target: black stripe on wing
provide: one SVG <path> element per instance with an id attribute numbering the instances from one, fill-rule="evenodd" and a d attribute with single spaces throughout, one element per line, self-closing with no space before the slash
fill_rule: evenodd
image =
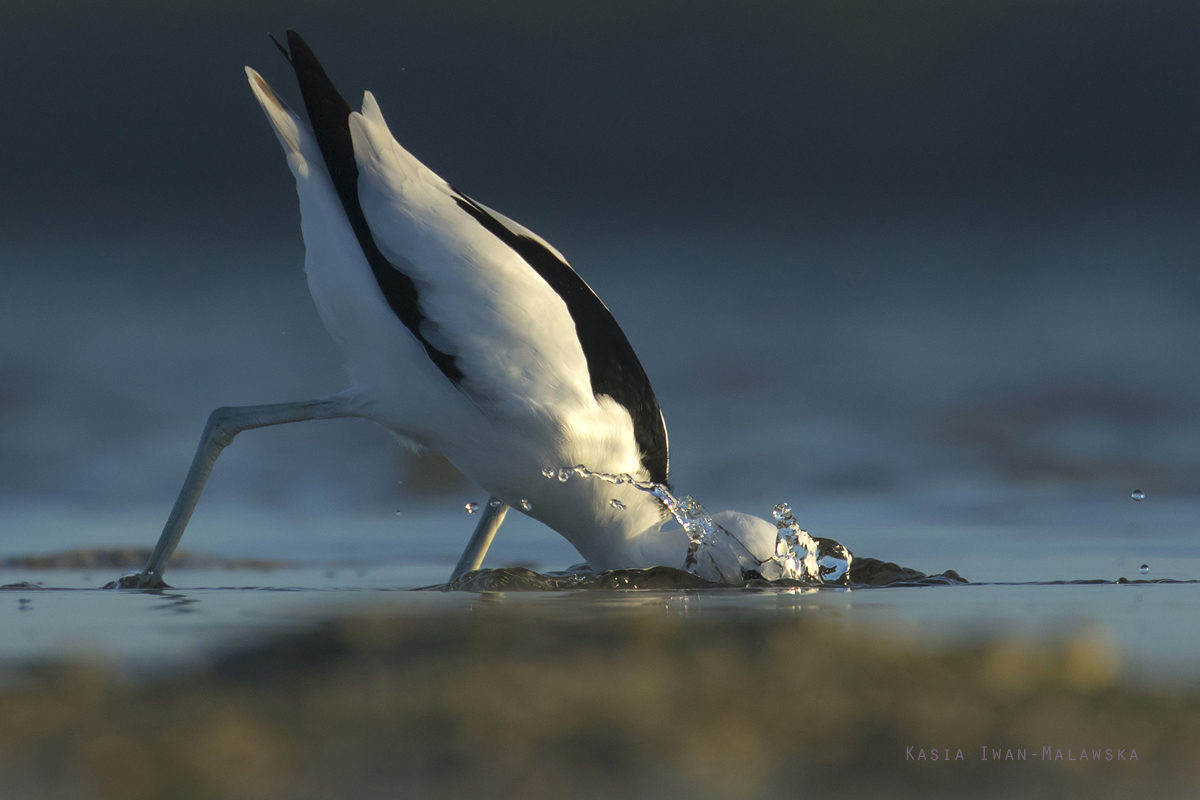
<path id="1" fill-rule="evenodd" d="M 588 366 L 592 389 L 595 395 L 606 395 L 627 409 L 632 418 L 635 440 L 642 454 L 642 463 L 653 481 L 664 484 L 668 481 L 669 464 L 667 435 L 664 420 L 649 380 L 633 349 L 612 314 L 586 283 L 569 265 L 537 239 L 513 231 L 468 197 L 455 191 L 454 198 L 459 206 L 526 261 L 564 301 L 573 320 Z"/>
<path id="2" fill-rule="evenodd" d="M 350 107 L 335 88 L 311 50 L 298 34 L 289 29 L 287 36 L 290 53 L 280 47 L 294 68 L 311 125 L 329 173 L 347 217 L 386 301 L 397 316 L 419 341 L 432 361 L 449 380 L 458 385 L 464 377 L 452 356 L 437 349 L 420 333 L 420 324 L 425 318 L 420 309 L 417 288 L 412 278 L 386 259 L 376 244 L 361 207 L 358 194 L 358 172 L 349 125 Z"/>

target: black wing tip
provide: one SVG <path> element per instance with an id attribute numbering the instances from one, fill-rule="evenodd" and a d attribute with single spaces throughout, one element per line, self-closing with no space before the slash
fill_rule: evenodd
<path id="1" fill-rule="evenodd" d="M 302 58 L 317 61 L 312 50 L 301 36 L 294 29 L 288 29 L 285 33 L 292 59 L 298 55 Z"/>
<path id="2" fill-rule="evenodd" d="M 268 32 L 268 36 L 288 62 L 298 70 L 304 67 L 310 68 L 314 67 L 323 74 L 319 62 L 312 50 L 301 36 L 294 29 L 287 29 L 285 36 L 287 45 L 282 44 L 272 33 Z"/>
<path id="3" fill-rule="evenodd" d="M 268 31 L 268 36 L 289 63 L 292 63 L 292 54 Z"/>
<path id="4" fill-rule="evenodd" d="M 301 85 L 302 93 L 315 92 L 329 101 L 336 97 L 339 114 L 345 102 L 332 83 L 315 54 L 302 37 L 293 30 L 289 29 L 286 37 L 290 53 L 289 58 Z M 349 106 L 346 105 L 346 114 L 349 115 Z"/>

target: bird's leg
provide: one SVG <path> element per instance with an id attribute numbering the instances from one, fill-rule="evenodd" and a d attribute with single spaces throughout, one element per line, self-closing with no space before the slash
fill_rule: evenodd
<path id="1" fill-rule="evenodd" d="M 453 582 L 466 573 L 479 569 L 497 531 L 504 520 L 508 507 L 492 496 L 486 505 L 482 516 L 469 542 L 451 576 L 450 581 Z"/>
<path id="2" fill-rule="evenodd" d="M 157 544 L 142 572 L 128 573 L 104 588 L 160 588 L 165 586 L 162 576 L 167 561 L 177 547 L 214 465 L 222 450 L 231 443 L 238 433 L 251 429 L 301 421 L 359 416 L 342 394 L 326 398 L 274 405 L 217 408 L 210 416 L 189 471 Z"/>

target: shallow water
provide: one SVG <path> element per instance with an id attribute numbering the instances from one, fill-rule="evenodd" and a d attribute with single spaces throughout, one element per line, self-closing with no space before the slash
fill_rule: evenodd
<path id="1" fill-rule="evenodd" d="M 750 614 L 823 613 L 941 636 L 1069 634 L 1087 625 L 1114 639 L 1128 668 L 1163 677 L 1200 678 L 1193 647 L 1178 633 L 1196 628 L 1194 585 L 1006 586 L 981 584 L 1133 578 L 1200 579 L 1198 429 L 1191 401 L 1200 390 L 1197 376 L 1194 209 L 1175 228 L 1132 215 L 1086 220 L 1050 235 L 983 224 L 877 232 L 865 223 L 822 238 L 787 230 L 687 232 L 685 236 L 552 235 L 618 316 L 651 374 L 670 427 L 674 485 L 714 510 L 731 508 L 768 518 L 774 503 L 790 502 L 802 527 L 855 552 L 935 573 L 952 568 L 974 582 L 968 587 L 835 591 L 692 592 L 666 595 L 504 595 L 504 602 L 561 606 L 582 613 L 649 602 L 703 616 L 735 607 Z M 211 408 L 320 395 L 343 386 L 340 359 L 314 315 L 299 267 L 298 243 L 291 248 L 34 247 L 5 253 L 7 289 L 0 297 L 0 452 L 0 556 L 71 548 L 154 544 Z M 192 663 L 261 634 L 371 603 L 472 605 L 490 599 L 397 591 L 446 581 L 475 521 L 462 507 L 487 495 L 460 481 L 426 486 L 407 454 L 371 425 L 334 421 L 247 433 L 222 456 L 181 546 L 237 558 L 295 559 L 311 567 L 267 573 L 167 571 L 176 591 L 162 596 L 95 592 L 116 574 L 4 572 L 0 583 L 37 582 L 72 590 L 0 593 L 0 657 L 37 659 L 90 651 L 141 671 Z M 513 512 L 485 564 L 560 571 L 580 559 L 563 538 Z M 720 324 L 695 325 L 693 316 L 663 313 L 661 296 Z M 155 281 L 169 253 L 175 283 Z M 226 585 L 296 591 L 221 591 Z M 239 293 L 226 291 L 231 274 L 239 275 Z M 759 241 L 749 265 L 744 244 Z"/>
<path id="2" fill-rule="evenodd" d="M 0 661 L 26 663 L 66 657 L 100 659 L 128 672 L 147 675 L 209 663 L 223 654 L 269 636 L 355 611 L 468 613 L 482 606 L 529 607 L 584 620 L 637 613 L 688 622 L 726 618 L 771 619 L 801 615 L 889 631 L 919 641 L 1090 639 L 1110 645 L 1121 664 L 1121 677 L 1171 683 L 1200 681 L 1200 640 L 1180 632 L 1200 629 L 1200 583 L 1131 581 L 1127 583 L 984 583 L 953 586 L 844 588 L 765 587 L 655 591 L 534 591 L 478 592 L 410 591 L 405 588 L 429 582 L 436 569 L 409 565 L 279 570 L 271 573 L 178 571 L 168 575 L 174 588 L 160 593 L 98 590 L 98 576 L 64 571 L 2 571 L 0 583 L 30 582 L 31 587 L 0 590 Z"/>

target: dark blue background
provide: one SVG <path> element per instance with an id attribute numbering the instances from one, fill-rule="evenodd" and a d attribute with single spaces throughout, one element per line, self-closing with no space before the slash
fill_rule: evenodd
<path id="1" fill-rule="evenodd" d="M 402 143 L 458 187 L 538 231 L 565 253 L 613 310 L 644 361 L 667 415 L 677 487 L 710 505 L 763 513 L 789 499 L 812 531 L 891 558 L 913 557 L 904 542 L 1097 541 L 1135 561 L 1189 554 L 1200 500 L 1197 341 L 1200 330 L 1200 8 L 1193 3 L 1059 2 L 445 3 L 78 3 L 66 1 L 0 7 L 0 523 L 13 551 L 91 540 L 153 541 L 155 520 L 168 510 L 205 417 L 215 405 L 295 400 L 341 389 L 339 362 L 306 297 L 294 190 L 282 156 L 240 70 L 249 63 L 299 106 L 288 68 L 265 35 L 299 29 L 353 105 L 370 88 Z M 251 433 L 222 458 L 198 517 L 258 510 L 350 520 L 391 517 L 397 508 L 455 508 L 480 494 L 433 459 L 415 460 L 367 424 L 333 422 Z M 271 538 L 228 533 L 191 544 L 279 554 Z M 111 521 L 79 532 L 76 519 Z"/>

